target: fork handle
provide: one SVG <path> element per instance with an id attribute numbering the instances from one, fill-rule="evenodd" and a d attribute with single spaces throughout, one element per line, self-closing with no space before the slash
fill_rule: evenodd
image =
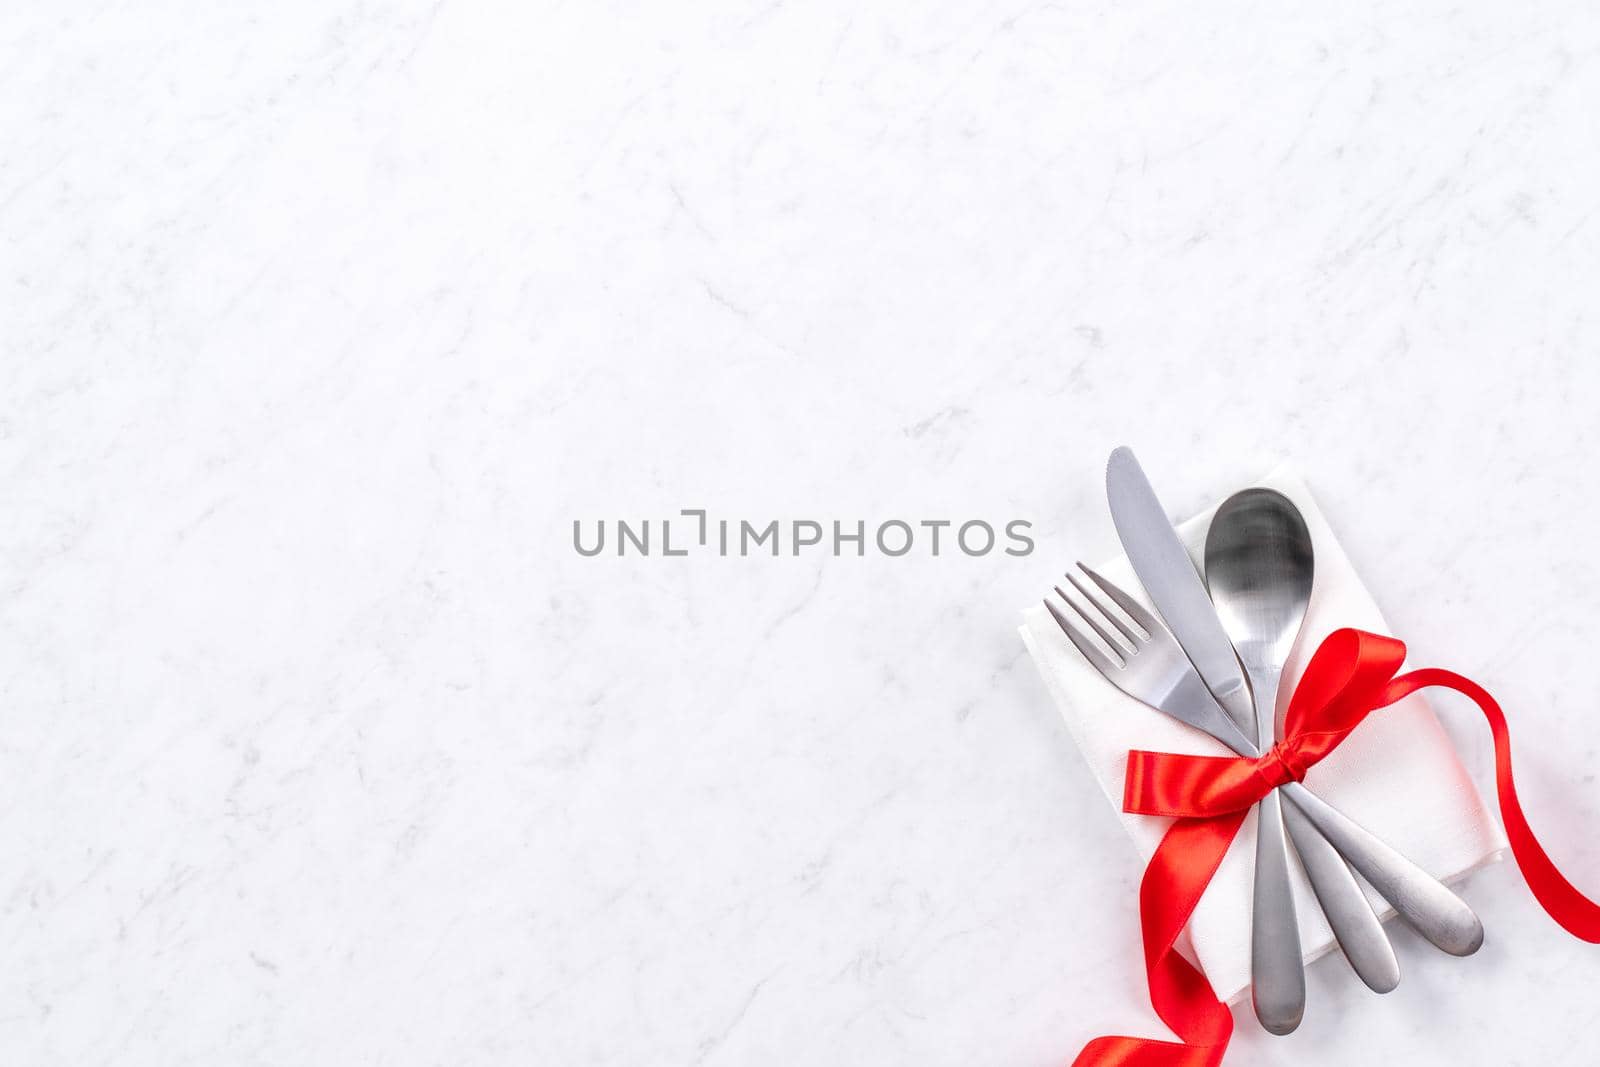
<path id="1" fill-rule="evenodd" d="M 1469 906 L 1434 877 L 1295 781 L 1282 787 L 1283 795 L 1315 825 L 1357 871 L 1362 874 L 1411 926 L 1439 949 L 1456 956 L 1469 956 L 1481 947 L 1484 935 L 1483 925 Z"/>
<path id="2" fill-rule="evenodd" d="M 1345 956 L 1352 968 L 1368 987 L 1379 993 L 1391 992 L 1400 982 L 1400 970 L 1395 951 L 1375 911 L 1344 860 L 1333 846 L 1294 804 L 1284 806 L 1284 816 L 1291 840 L 1302 861 L 1312 887 Z"/>
<path id="3" fill-rule="evenodd" d="M 1275 790 L 1259 802 L 1252 927 L 1252 1000 L 1255 1013 L 1263 1028 L 1276 1035 L 1286 1035 L 1297 1028 L 1304 1014 L 1305 984 L 1298 925 L 1289 879 L 1288 850 L 1279 795 Z"/>

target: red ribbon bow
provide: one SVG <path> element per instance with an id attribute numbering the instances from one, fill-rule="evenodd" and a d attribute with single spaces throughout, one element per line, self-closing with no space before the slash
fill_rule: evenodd
<path id="1" fill-rule="evenodd" d="M 1203 974 L 1173 947 L 1251 807 L 1274 787 L 1303 778 L 1307 770 L 1334 750 L 1370 714 L 1418 690 L 1436 686 L 1455 690 L 1478 704 L 1494 735 L 1498 802 L 1514 858 L 1538 902 L 1561 927 L 1584 941 L 1600 944 L 1600 905 L 1580 893 L 1560 872 L 1537 841 L 1520 807 L 1513 780 L 1508 728 L 1501 708 L 1485 690 L 1462 676 L 1440 669 L 1423 669 L 1395 676 L 1405 659 L 1405 646 L 1398 640 L 1353 629 L 1334 631 L 1316 650 L 1292 696 L 1286 717 L 1284 740 L 1259 758 L 1197 756 L 1131 751 L 1125 785 L 1124 811 L 1177 818 L 1152 857 L 1140 886 L 1140 910 L 1148 982 L 1153 1008 L 1182 1043 L 1120 1036 L 1094 1038 L 1078 1055 L 1073 1067 L 1213 1067 L 1221 1062 L 1232 1031 L 1232 1014 L 1214 995 Z"/>

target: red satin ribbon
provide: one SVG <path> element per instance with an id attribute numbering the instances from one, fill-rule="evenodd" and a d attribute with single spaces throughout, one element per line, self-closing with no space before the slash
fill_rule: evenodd
<path id="1" fill-rule="evenodd" d="M 1173 948 L 1251 806 L 1274 787 L 1303 778 L 1305 771 L 1329 754 L 1371 713 L 1425 687 L 1450 688 L 1468 697 L 1480 707 L 1494 735 L 1498 802 L 1514 858 L 1536 900 L 1561 927 L 1584 941 L 1600 944 L 1600 905 L 1579 892 L 1559 871 L 1534 836 L 1518 801 L 1512 774 L 1509 731 L 1501 708 L 1483 688 L 1453 672 L 1427 668 L 1397 676 L 1406 648 L 1396 639 L 1346 628 L 1330 634 L 1313 655 L 1291 699 L 1286 716 L 1284 740 L 1259 758 L 1211 757 L 1131 751 L 1125 785 L 1124 811 L 1177 818 L 1151 859 L 1140 886 L 1140 911 L 1151 1004 L 1180 1042 L 1118 1036 L 1095 1038 L 1075 1058 L 1073 1067 L 1213 1067 L 1221 1061 L 1232 1032 L 1232 1017 L 1200 972 Z"/>

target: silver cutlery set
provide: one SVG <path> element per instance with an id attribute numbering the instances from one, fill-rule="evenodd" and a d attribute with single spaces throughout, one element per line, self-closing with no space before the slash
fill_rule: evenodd
<path id="1" fill-rule="evenodd" d="M 1293 649 L 1310 599 L 1314 561 L 1310 536 L 1299 512 L 1288 498 L 1270 489 L 1253 488 L 1234 494 L 1217 510 L 1206 537 L 1202 580 L 1131 450 L 1118 447 L 1107 464 L 1107 494 L 1114 523 L 1129 561 L 1160 617 L 1154 616 L 1124 591 L 1079 562 L 1085 581 L 1066 575 L 1075 597 L 1058 586 L 1045 605 L 1072 643 L 1098 672 L 1124 693 L 1211 736 L 1240 756 L 1257 757 L 1282 738 L 1276 707 L 1283 668 Z M 1365 984 L 1381 994 L 1396 988 L 1401 975 L 1394 950 L 1352 867 L 1421 935 L 1444 952 L 1466 957 L 1482 946 L 1483 926 L 1471 909 L 1439 881 L 1297 782 L 1291 780 L 1259 802 L 1252 924 L 1252 1002 L 1261 1025 L 1274 1035 L 1292 1033 L 1303 1019 L 1305 992 L 1301 945 L 1290 881 L 1290 842 L 1345 956 Z"/>

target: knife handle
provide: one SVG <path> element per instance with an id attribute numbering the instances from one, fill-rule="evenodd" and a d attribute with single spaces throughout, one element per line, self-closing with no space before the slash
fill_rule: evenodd
<path id="1" fill-rule="evenodd" d="M 1282 787 L 1283 795 L 1300 810 L 1411 926 L 1439 949 L 1456 956 L 1469 956 L 1482 946 L 1484 931 L 1481 922 L 1469 906 L 1441 882 L 1295 781 Z"/>
<path id="2" fill-rule="evenodd" d="M 1259 802 L 1252 931 L 1252 999 L 1256 1016 L 1265 1030 L 1279 1036 L 1295 1031 L 1303 1018 L 1305 998 L 1305 982 L 1298 926 L 1289 879 L 1288 845 L 1285 836 L 1283 813 L 1277 790 L 1271 792 Z"/>
<path id="3" fill-rule="evenodd" d="M 1313 889 L 1343 952 L 1352 968 L 1368 987 L 1379 993 L 1391 992 L 1400 982 L 1400 970 L 1396 954 L 1371 904 L 1342 857 L 1301 811 L 1289 803 L 1283 810 L 1285 822 L 1292 842 L 1301 859 Z"/>

